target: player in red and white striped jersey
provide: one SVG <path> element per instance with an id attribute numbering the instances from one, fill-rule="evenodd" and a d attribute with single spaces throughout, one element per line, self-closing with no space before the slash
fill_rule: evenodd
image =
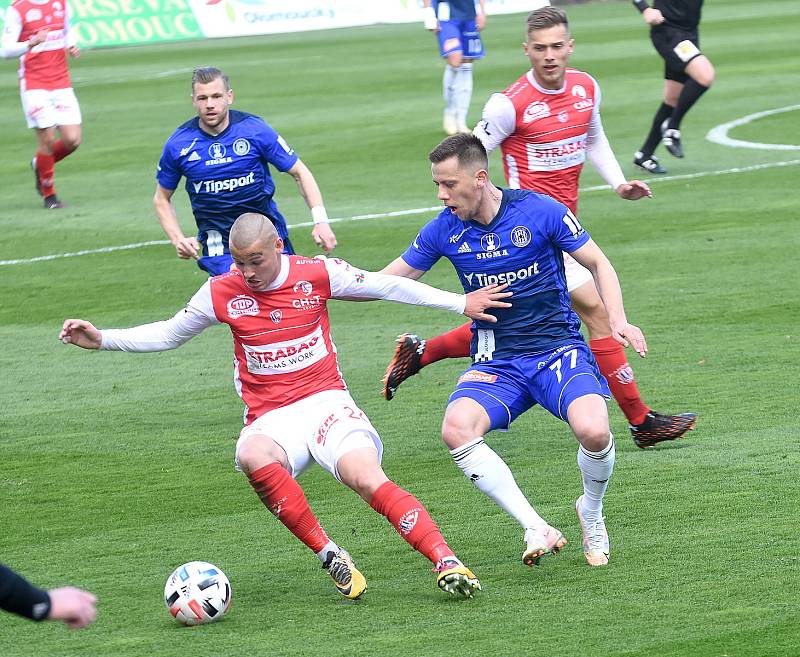
<path id="1" fill-rule="evenodd" d="M 623 199 L 636 200 L 652 196 L 649 187 L 640 180 L 627 181 L 604 133 L 599 113 L 600 87 L 588 73 L 566 67 L 574 46 L 566 15 L 560 8 L 548 6 L 531 12 L 527 20 L 527 39 L 523 46 L 532 68 L 501 93 L 494 94 L 484 108 L 483 117 L 474 131 L 489 152 L 500 147 L 508 186 L 548 194 L 577 214 L 579 176 L 587 158 L 616 193 Z M 621 345 L 613 339 L 607 315 L 590 272 L 564 253 L 567 283 L 573 306 L 589 333 L 589 344 L 618 404 L 628 420 L 634 441 L 640 447 L 649 447 L 663 440 L 675 440 L 695 426 L 695 414 L 665 415 L 654 412 L 641 398 L 632 370 Z M 402 335 L 385 377 L 384 395 L 390 400 L 399 384 L 422 367 L 443 358 L 468 357 L 471 332 L 468 324 L 423 342 L 411 334 Z M 392 269 L 390 264 L 383 272 L 402 275 L 402 271 Z"/>
<path id="2" fill-rule="evenodd" d="M 38 147 L 32 163 L 36 180 L 36 189 L 43 196 L 45 208 L 54 209 L 64 207 L 56 194 L 54 179 L 55 163 L 72 153 L 81 143 L 81 114 L 77 99 L 72 88 L 67 63 L 67 53 L 74 57 L 79 55 L 75 34 L 70 28 L 69 16 L 70 12 L 65 0 L 15 0 L 6 10 L 5 25 L 0 46 L 0 56 L 7 58 L 20 57 L 19 75 L 21 100 L 28 126 L 36 130 Z"/>
<path id="3" fill-rule="evenodd" d="M 440 589 L 470 598 L 480 585 L 473 573 L 457 559 L 423 505 L 415 497 L 389 480 L 381 468 L 382 444 L 377 432 L 349 395 L 338 367 L 326 304 L 330 298 L 382 299 L 451 310 L 479 320 L 494 321 L 484 310 L 510 305 L 501 299 L 509 294 L 494 286 L 463 295 L 442 291 L 412 280 L 359 270 L 338 259 L 311 259 L 282 253 L 283 244 L 270 220 L 263 215 L 250 213 L 238 217 L 230 232 L 229 248 L 237 269 L 207 281 L 183 310 L 169 320 L 126 329 L 100 331 L 86 320 L 66 319 L 59 339 L 84 348 L 144 352 L 176 348 L 213 324 L 228 323 L 234 339 L 236 389 L 246 405 L 244 423 L 236 448 L 236 461 L 263 503 L 298 538 L 317 555 L 341 594 L 352 599 L 361 596 L 367 584 L 347 552 L 331 541 L 311 511 L 304 494 L 294 478 L 314 461 L 358 494 L 391 523 L 402 537 L 434 564 Z"/>

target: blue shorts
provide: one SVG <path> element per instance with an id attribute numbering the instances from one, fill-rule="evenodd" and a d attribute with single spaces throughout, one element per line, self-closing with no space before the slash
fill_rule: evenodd
<path id="1" fill-rule="evenodd" d="M 233 265 L 232 256 L 228 253 L 214 256 L 203 256 L 196 261 L 199 268 L 205 271 L 211 276 L 216 276 L 226 273 L 232 269 Z M 295 252 L 291 243 L 287 236 L 284 240 L 284 246 L 283 253 L 290 255 L 294 254 Z"/>
<path id="2" fill-rule="evenodd" d="M 213 256 L 203 256 L 196 261 L 199 268 L 205 271 L 211 276 L 216 276 L 229 272 L 233 266 L 233 260 L 229 253 L 225 253 L 225 254 Z"/>
<path id="3" fill-rule="evenodd" d="M 446 57 L 455 52 L 462 52 L 464 58 L 477 59 L 484 57 L 484 50 L 479 31 L 474 20 L 465 21 L 440 21 L 440 30 L 437 34 L 440 48 L 440 56 Z"/>
<path id="4" fill-rule="evenodd" d="M 449 399 L 448 403 L 460 398 L 469 398 L 480 404 L 486 411 L 491 420 L 490 430 L 507 429 L 518 416 L 538 404 L 560 419 L 566 421 L 567 410 L 572 401 L 585 395 L 598 394 L 609 400 L 611 396 L 607 381 L 600 373 L 593 355 L 584 341 L 564 345 L 554 351 L 508 359 L 499 359 L 474 364 L 460 376 L 456 387 Z"/>
<path id="5" fill-rule="evenodd" d="M 276 229 L 277 234 L 282 240 L 284 244 L 283 253 L 289 255 L 295 254 L 295 251 L 289 239 L 289 233 L 287 224 L 283 216 L 276 212 L 276 217 L 269 216 Z"/>

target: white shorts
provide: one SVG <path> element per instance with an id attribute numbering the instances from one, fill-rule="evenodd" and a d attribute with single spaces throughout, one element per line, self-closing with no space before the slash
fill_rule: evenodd
<path id="1" fill-rule="evenodd" d="M 592 273 L 584 267 L 568 254 L 564 251 L 565 272 L 568 291 L 571 292 L 589 282 L 593 281 Z"/>
<path id="2" fill-rule="evenodd" d="M 382 457 L 383 446 L 378 433 L 347 391 L 334 390 L 321 392 L 289 405 L 266 413 L 242 429 L 236 447 L 236 467 L 240 469 L 238 458 L 238 447 L 244 439 L 256 435 L 268 436 L 284 449 L 287 455 L 290 474 L 295 478 L 314 461 L 339 480 L 336 464 L 343 455 L 355 449 L 367 447 L 376 449 L 379 463 Z"/>
<path id="3" fill-rule="evenodd" d="M 79 104 L 72 88 L 53 90 L 34 89 L 21 92 L 21 100 L 28 127 L 43 129 L 56 126 L 81 124 L 81 114 Z"/>

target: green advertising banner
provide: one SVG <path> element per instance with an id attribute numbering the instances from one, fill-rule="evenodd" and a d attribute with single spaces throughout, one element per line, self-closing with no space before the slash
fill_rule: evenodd
<path id="1" fill-rule="evenodd" d="M 77 34 L 79 47 L 85 48 L 143 44 L 200 38 L 204 36 L 187 0 L 67 0 L 71 11 L 72 25 Z M 5 16 L 8 0 L 0 0 L 0 15 Z M 4 21 L 0 17 L 0 31 Z"/>
<path id="2" fill-rule="evenodd" d="M 181 40 L 279 33 L 391 22 L 422 22 L 422 0 L 171 0 L 67 0 L 80 47 L 84 48 L 147 44 Z M 487 14 L 522 12 L 548 4 L 548 0 L 486 0 Z M 0 0 L 0 31 L 4 22 L 3 17 L 10 0 Z"/>

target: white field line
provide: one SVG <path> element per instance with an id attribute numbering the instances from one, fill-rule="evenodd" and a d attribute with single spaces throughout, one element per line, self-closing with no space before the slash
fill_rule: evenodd
<path id="1" fill-rule="evenodd" d="M 144 242 L 88 249 L 72 252 L 9 260 L 0 260 L 0 266 L 27 264 L 58 259 L 127 250 L 157 245 L 164 245 L 169 244 L 169 240 L 152 240 Z M 800 159 L 785 161 L 759 164 L 720 170 L 698 172 L 687 174 L 668 176 L 662 176 L 645 179 L 647 183 L 658 183 L 679 180 L 687 180 L 705 177 L 745 173 L 758 170 L 780 167 L 800 165 Z M 436 206 L 386 212 L 365 214 L 348 217 L 330 218 L 330 223 L 348 222 L 416 215 L 441 211 L 442 205 Z M 610 185 L 599 185 L 579 189 L 581 194 L 610 189 Z M 288 225 L 292 228 L 309 227 L 313 225 L 312 221 Z"/>
<path id="2" fill-rule="evenodd" d="M 133 249 L 155 245 L 169 244 L 169 240 L 155 240 L 145 242 L 113 246 L 56 254 L 21 259 L 5 260 L 0 261 L 0 265 L 8 265 L 25 264 L 79 256 Z"/>
<path id="3" fill-rule="evenodd" d="M 689 174 L 682 174 L 669 176 L 665 175 L 644 179 L 646 183 L 664 182 L 676 180 L 683 180 L 714 176 L 744 173 L 758 170 L 789 166 L 795 166 L 800 164 L 800 159 L 793 160 L 759 164 L 720 170 L 697 172 Z M 587 192 L 611 189 L 610 185 L 598 185 L 598 186 L 583 188 L 579 191 L 583 193 Z"/>
<path id="4" fill-rule="evenodd" d="M 669 176 L 664 175 L 642 180 L 650 184 L 678 180 L 683 180 L 714 176 L 744 173 L 757 170 L 788 166 L 800 165 L 800 159 L 786 161 L 744 166 L 721 170 L 707 171 Z M 350 221 L 356 221 L 368 219 L 421 214 L 428 212 L 439 212 L 443 206 L 439 205 L 431 207 L 383 213 L 359 215 L 347 218 L 336 218 L 330 219 L 330 223 Z M 579 194 L 605 190 L 610 190 L 611 186 L 607 184 L 579 188 Z M 313 221 L 303 222 L 304 223 L 291 224 L 290 227 L 308 227 L 313 226 Z"/>
<path id="5" fill-rule="evenodd" d="M 727 123 L 719 125 L 711 129 L 706 135 L 706 139 L 712 142 L 726 146 L 738 148 L 745 148 L 765 150 L 788 151 L 800 150 L 800 145 L 763 143 L 753 142 L 735 139 L 728 137 L 728 132 L 734 128 L 764 117 L 772 115 L 791 111 L 800 110 L 800 105 L 791 105 L 785 107 L 773 109 L 751 114 Z"/>

